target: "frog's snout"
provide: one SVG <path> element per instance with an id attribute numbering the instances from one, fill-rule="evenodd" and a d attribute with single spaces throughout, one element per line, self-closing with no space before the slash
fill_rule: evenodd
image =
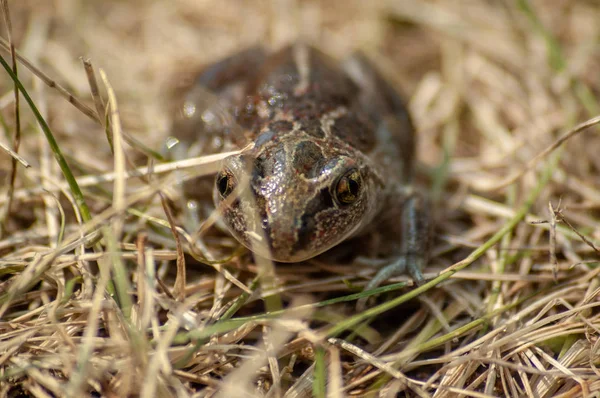
<path id="1" fill-rule="evenodd" d="M 257 231 L 246 230 L 242 236 L 236 235 L 240 237 L 239 241 L 249 248 L 252 251 L 262 256 L 278 262 L 298 262 L 306 260 L 314 256 L 310 251 L 300 250 L 297 246 L 297 233 L 291 228 L 272 227 L 266 218 L 260 222 L 262 227 Z M 276 229 L 278 233 L 272 233 Z"/>

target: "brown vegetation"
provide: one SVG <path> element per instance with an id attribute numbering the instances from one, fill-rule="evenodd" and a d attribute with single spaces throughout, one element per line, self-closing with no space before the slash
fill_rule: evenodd
<path id="1" fill-rule="evenodd" d="M 0 396 L 190 396 L 331 396 L 379 394 L 383 396 L 448 396 L 565 397 L 594 396 L 600 391 L 598 242 L 600 238 L 600 141 L 597 124 L 600 113 L 600 5 L 597 1 L 469 0 L 292 1 L 192 0 L 151 1 L 7 0 L 0 25 L 4 46 L 0 54 L 10 66 L 9 41 L 28 62 L 18 62 L 18 79 L 40 114 L 37 118 L 24 95 L 18 100 L 19 118 L 15 117 L 14 84 L 7 71 L 0 69 L 0 143 L 14 150 L 19 131 L 18 160 L 5 150 L 1 154 L 0 323 Z M 315 262 L 277 267 L 270 279 L 268 264 L 258 264 L 228 236 L 200 226 L 205 217 L 186 217 L 179 182 L 184 174 L 211 175 L 219 161 L 210 155 L 166 164 L 159 155 L 167 139 L 176 97 L 200 66 L 258 42 L 274 49 L 299 37 L 319 45 L 322 50 L 340 59 L 361 48 L 407 96 L 419 137 L 419 173 L 436 203 L 436 242 L 425 286 L 406 288 L 403 283 L 380 288 L 369 310 L 355 313 L 356 300 L 374 292 L 360 292 L 374 271 L 353 265 Z M 80 57 L 92 60 L 87 73 Z M 60 151 L 65 161 L 61 168 L 56 160 Z"/>

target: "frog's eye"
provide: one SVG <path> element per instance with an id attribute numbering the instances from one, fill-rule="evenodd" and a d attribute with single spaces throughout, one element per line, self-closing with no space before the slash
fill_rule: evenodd
<path id="1" fill-rule="evenodd" d="M 216 187 L 221 197 L 224 199 L 232 192 L 235 186 L 235 181 L 233 175 L 229 172 L 224 170 L 218 173 L 216 180 Z"/>
<path id="2" fill-rule="evenodd" d="M 345 172 L 345 174 L 339 179 L 335 188 L 335 197 L 337 202 L 341 205 L 349 205 L 353 203 L 358 199 L 362 184 L 362 179 L 360 173 L 357 169 L 352 169 Z"/>

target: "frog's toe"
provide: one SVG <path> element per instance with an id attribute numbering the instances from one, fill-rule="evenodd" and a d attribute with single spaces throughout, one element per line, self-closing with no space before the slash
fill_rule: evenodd
<path id="1" fill-rule="evenodd" d="M 406 257 L 400 257 L 392 263 L 385 266 L 378 271 L 375 275 L 369 282 L 365 288 L 365 290 L 369 290 L 373 289 L 377 287 L 390 278 L 395 275 L 400 275 L 406 272 Z"/>
<path id="2" fill-rule="evenodd" d="M 392 277 L 392 276 L 405 273 L 406 269 L 406 261 L 405 257 L 400 257 L 392 263 L 385 266 L 378 271 L 375 275 L 369 282 L 364 289 L 366 291 L 371 290 L 376 288 L 384 282 Z M 364 297 L 359 299 L 356 307 L 358 311 L 362 311 L 366 308 L 369 297 Z"/>
<path id="3" fill-rule="evenodd" d="M 394 276 L 408 273 L 417 285 L 422 285 L 425 281 L 422 271 L 425 260 L 419 256 L 411 255 L 406 256 L 401 256 L 393 261 L 392 263 L 387 265 L 380 269 L 377 273 L 367 285 L 365 290 L 373 289 L 377 287 L 382 283 Z"/>
<path id="4" fill-rule="evenodd" d="M 401 256 L 391 263 L 379 270 L 366 286 L 364 290 L 371 290 L 376 288 L 384 282 L 394 276 L 408 273 L 414 281 L 416 285 L 421 285 L 426 281 L 421 271 L 424 265 L 424 259 L 420 258 L 417 256 Z M 357 303 L 357 309 L 360 310 L 366 308 L 368 297 L 360 299 Z"/>
<path id="5" fill-rule="evenodd" d="M 425 279 L 422 273 L 422 269 L 424 265 L 422 259 L 412 259 L 412 261 L 407 261 L 407 272 L 411 277 L 415 283 L 415 284 L 419 286 L 425 283 Z"/>

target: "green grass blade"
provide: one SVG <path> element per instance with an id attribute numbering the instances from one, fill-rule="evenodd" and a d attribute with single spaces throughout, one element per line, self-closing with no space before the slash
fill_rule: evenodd
<path id="1" fill-rule="evenodd" d="M 325 357 L 325 351 L 322 347 L 318 347 L 315 351 L 315 369 L 313 385 L 313 396 L 320 398 L 325 398 L 326 394 L 326 382 L 327 378 L 326 369 L 327 369 Z"/>
<path id="2" fill-rule="evenodd" d="M 6 71 L 10 76 L 29 105 L 44 133 L 59 166 L 67 182 L 74 197 L 82 217 L 85 222 L 91 220 L 91 214 L 83 196 L 82 192 L 65 159 L 49 127 L 26 90 L 4 58 L 0 54 L 0 62 Z"/>

